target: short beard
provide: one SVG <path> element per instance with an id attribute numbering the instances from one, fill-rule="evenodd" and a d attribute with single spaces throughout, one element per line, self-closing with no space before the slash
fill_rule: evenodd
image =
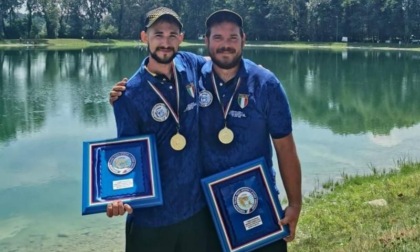
<path id="1" fill-rule="evenodd" d="M 220 48 L 222 49 L 218 49 L 215 54 L 211 53 L 210 54 L 210 50 L 208 50 L 212 61 L 213 63 L 214 64 L 223 69 L 229 70 L 239 65 L 242 57 L 242 53 L 240 54 L 231 61 L 226 63 L 216 59 L 216 57 L 215 57 L 217 53 L 222 53 L 223 51 L 227 51 L 232 52 L 233 49 L 225 48 Z"/>
<path id="2" fill-rule="evenodd" d="M 210 56 L 211 57 L 213 64 L 214 64 L 223 69 L 224 69 L 228 70 L 233 68 L 239 65 L 242 57 L 242 54 L 241 54 L 237 56 L 239 57 L 234 58 L 231 62 L 227 62 L 227 63 L 217 60 L 214 56 L 213 58 L 211 54 Z"/>
<path id="3" fill-rule="evenodd" d="M 148 45 L 148 50 L 151 57 L 157 62 L 161 64 L 170 64 L 175 57 L 177 53 L 174 48 L 170 48 L 173 50 L 173 53 L 171 57 L 164 59 L 159 57 L 156 52 L 159 50 L 159 47 L 155 49 L 157 50 L 154 52 L 151 51 L 149 46 Z"/>

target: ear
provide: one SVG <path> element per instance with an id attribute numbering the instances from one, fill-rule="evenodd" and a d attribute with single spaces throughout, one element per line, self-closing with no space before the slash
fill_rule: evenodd
<path id="1" fill-rule="evenodd" d="M 244 48 L 246 40 L 246 35 L 244 32 L 242 42 L 242 48 Z"/>
<path id="2" fill-rule="evenodd" d="M 209 39 L 206 35 L 205 38 L 205 43 L 208 48 L 209 43 Z"/>
<path id="3" fill-rule="evenodd" d="M 182 31 L 179 36 L 180 43 L 183 42 L 184 38 L 184 34 Z"/>
<path id="4" fill-rule="evenodd" d="M 140 37 L 141 41 L 147 44 L 148 42 L 148 36 L 146 32 L 144 31 L 143 30 L 140 34 Z"/>

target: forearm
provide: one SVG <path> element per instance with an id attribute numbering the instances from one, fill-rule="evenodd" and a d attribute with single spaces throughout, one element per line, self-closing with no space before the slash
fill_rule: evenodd
<path id="1" fill-rule="evenodd" d="M 296 207 L 300 209 L 302 204 L 301 175 L 301 170 L 300 163 L 295 146 L 292 134 L 286 137 L 281 139 L 275 139 L 273 140 L 276 151 L 278 162 L 279 169 L 281 178 L 287 195 L 288 201 L 290 206 Z"/>
<path id="2" fill-rule="evenodd" d="M 300 209 L 302 203 L 301 182 L 301 174 L 300 163 L 297 157 L 295 158 L 291 158 L 292 153 L 288 153 L 289 156 L 285 155 L 280 155 L 279 167 L 282 180 L 287 196 L 289 202 L 289 206 L 299 207 Z"/>

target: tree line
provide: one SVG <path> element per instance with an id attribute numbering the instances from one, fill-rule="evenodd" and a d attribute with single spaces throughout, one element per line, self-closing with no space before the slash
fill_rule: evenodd
<path id="1" fill-rule="evenodd" d="M 0 4 L 0 39 L 68 38 L 105 39 L 139 39 L 139 33 L 143 28 L 143 21 L 145 13 L 151 9 L 160 6 L 170 7 L 179 13 L 184 24 L 185 39 L 196 39 L 205 32 L 204 22 L 206 17 L 213 11 L 224 8 L 232 9 L 243 16 L 248 40 L 281 41 L 317 41 L 324 42 L 341 41 L 344 36 L 351 42 L 420 42 L 420 0 L 2 0 Z"/>

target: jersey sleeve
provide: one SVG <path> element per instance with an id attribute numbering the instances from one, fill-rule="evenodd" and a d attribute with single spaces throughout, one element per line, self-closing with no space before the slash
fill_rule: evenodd
<path id="1" fill-rule="evenodd" d="M 117 133 L 118 137 L 126 137 L 138 135 L 140 134 L 140 121 L 138 113 L 136 111 L 136 107 L 124 93 L 118 100 L 114 102 L 114 113 L 117 129 Z"/>
<path id="2" fill-rule="evenodd" d="M 274 77 L 269 79 L 267 87 L 267 114 L 269 131 L 271 136 L 275 139 L 284 137 L 288 135 L 292 132 L 292 121 L 290 108 L 287 96 L 285 91 L 280 81 Z"/>

